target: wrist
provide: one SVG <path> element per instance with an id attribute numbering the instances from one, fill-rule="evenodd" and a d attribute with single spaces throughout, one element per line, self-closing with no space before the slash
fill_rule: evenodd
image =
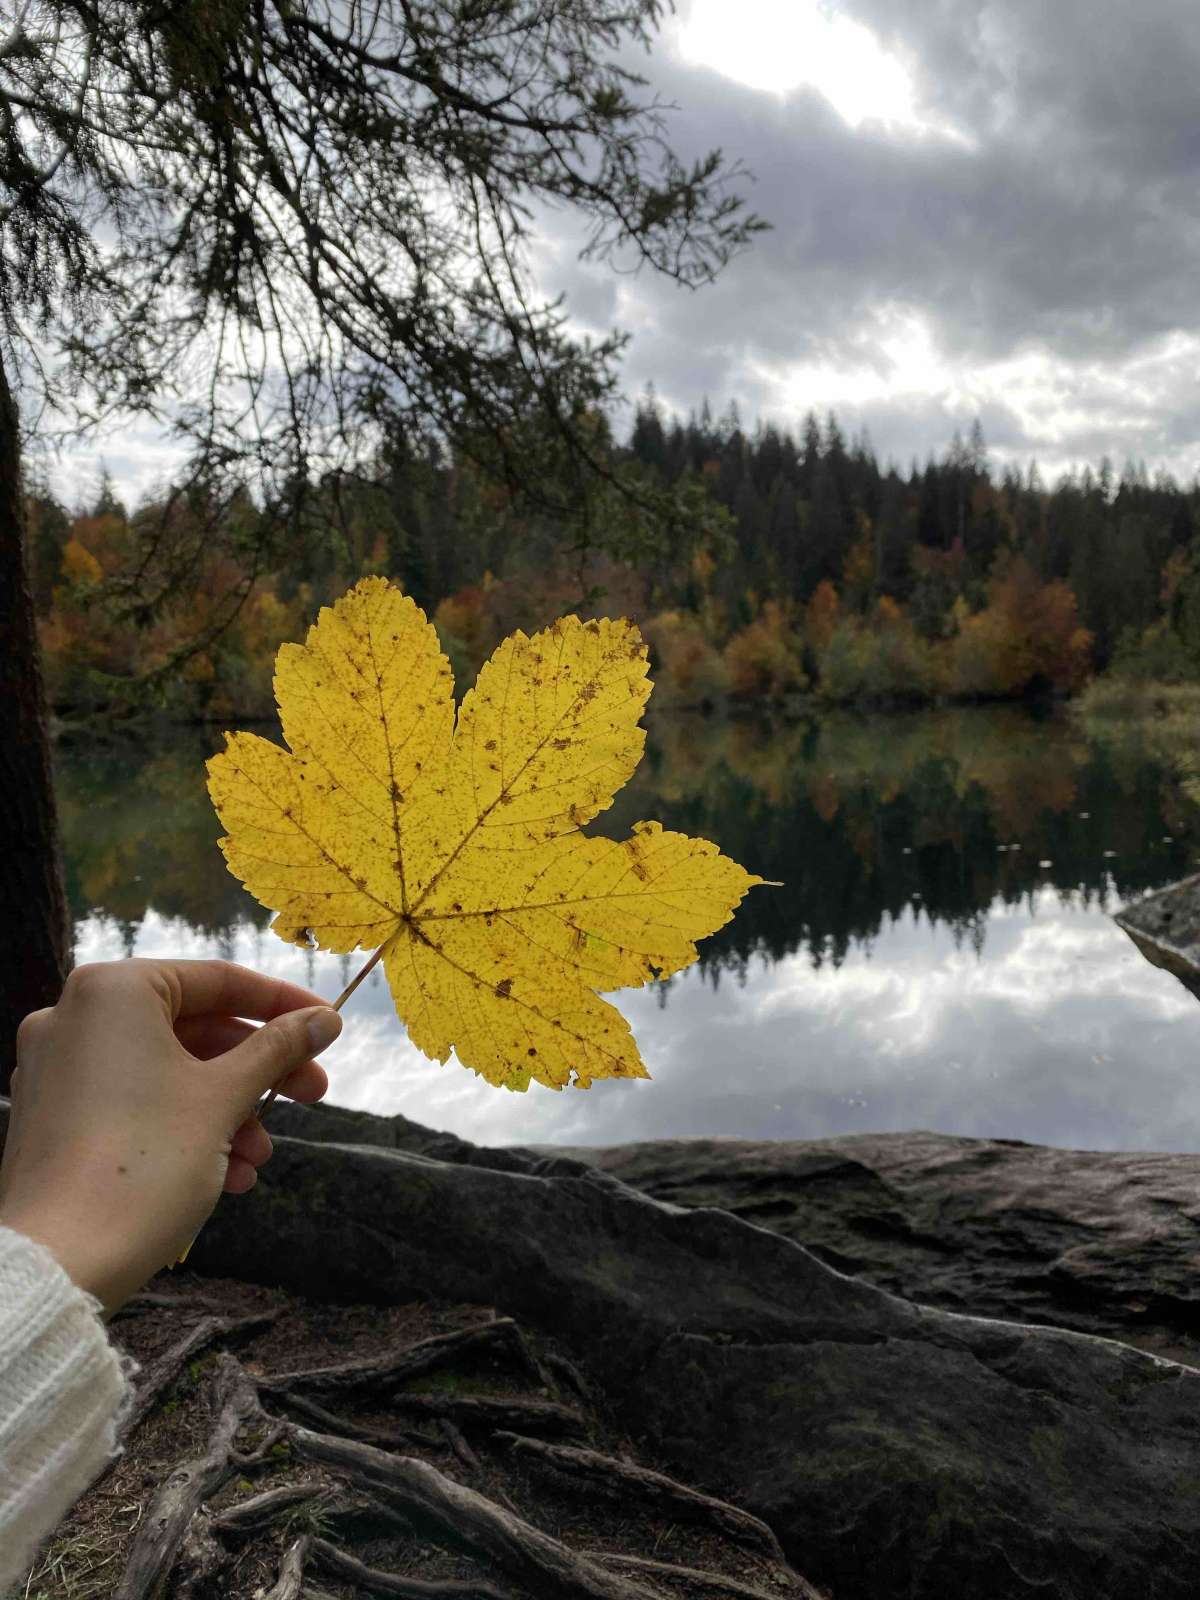
<path id="1" fill-rule="evenodd" d="M 131 1271 L 128 1263 L 108 1259 L 94 1239 L 83 1234 L 65 1218 L 40 1208 L 30 1211 L 0 1206 L 0 1225 L 21 1234 L 47 1251 L 77 1287 L 93 1297 L 100 1303 L 106 1317 L 111 1316 L 138 1286 L 136 1273 Z"/>

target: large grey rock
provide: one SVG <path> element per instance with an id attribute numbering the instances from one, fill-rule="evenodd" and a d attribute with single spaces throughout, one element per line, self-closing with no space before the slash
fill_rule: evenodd
<path id="1" fill-rule="evenodd" d="M 798 1568 L 845 1600 L 949 1596 L 988 1600 L 1195 1596 L 1200 1565 L 1200 1374 L 1120 1344 L 1075 1333 L 986 1321 L 915 1306 L 836 1272 L 792 1240 L 722 1211 L 664 1205 L 575 1162 L 520 1155 L 525 1171 L 441 1160 L 395 1148 L 280 1139 L 274 1161 L 248 1202 L 221 1205 L 192 1255 L 200 1269 L 281 1284 L 311 1294 L 396 1301 L 428 1296 L 493 1305 L 558 1335 L 603 1385 L 624 1424 L 685 1475 L 745 1504 L 774 1524 Z"/>
<path id="2" fill-rule="evenodd" d="M 1110 1334 L 1200 1365 L 1200 1157 L 1193 1155 L 1085 1152 L 916 1132 L 801 1142 L 677 1140 L 568 1152 L 655 1197 L 689 1206 L 717 1206 L 797 1240 L 832 1265 L 900 1295 L 957 1311 Z"/>
<path id="3" fill-rule="evenodd" d="M 1149 895 L 1121 911 L 1114 919 L 1151 963 L 1171 972 L 1193 994 L 1200 998 L 1200 878 L 1198 874 Z"/>

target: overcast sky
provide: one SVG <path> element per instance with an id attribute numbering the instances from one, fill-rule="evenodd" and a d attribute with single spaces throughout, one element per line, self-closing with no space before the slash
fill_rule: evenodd
<path id="1" fill-rule="evenodd" d="M 645 277 L 617 280 L 576 263 L 565 238 L 552 271 L 585 326 L 633 330 L 627 370 L 631 392 L 652 379 L 665 402 L 685 412 L 707 394 L 716 408 L 736 398 L 745 417 L 793 422 L 809 408 L 835 407 L 851 429 L 865 425 L 881 457 L 923 458 L 979 413 L 996 457 L 1036 458 L 1051 474 L 1071 462 L 1133 457 L 1191 479 L 1200 463 L 1200 6 L 1185 0 L 802 0 L 684 0 L 647 69 L 656 87 L 679 104 L 674 140 L 688 154 L 718 143 L 754 170 L 753 204 L 775 227 L 698 297 Z"/>
<path id="2" fill-rule="evenodd" d="M 658 91 L 678 104 L 672 140 L 684 156 L 719 144 L 756 173 L 751 202 L 775 227 L 707 289 L 694 294 L 648 276 L 622 277 L 576 260 L 577 238 L 565 214 L 551 220 L 537 262 L 544 288 L 565 291 L 580 331 L 631 330 L 625 385 L 632 395 L 652 380 L 665 404 L 685 414 L 706 396 L 718 412 L 736 399 L 747 422 L 763 417 L 795 426 L 808 408 L 835 408 L 850 432 L 865 426 L 880 456 L 904 463 L 940 450 L 978 414 L 995 459 L 1037 460 L 1048 475 L 1107 453 L 1193 478 L 1200 462 L 1200 10 L 1189 0 L 702 0 L 684 0 L 643 68 Z M 126 434 L 99 447 L 127 491 L 145 488 L 165 459 L 153 440 Z M 81 485 L 99 450 L 69 462 L 64 488 Z"/>

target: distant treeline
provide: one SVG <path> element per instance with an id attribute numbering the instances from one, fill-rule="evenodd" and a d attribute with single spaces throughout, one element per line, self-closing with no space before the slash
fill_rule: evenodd
<path id="1" fill-rule="evenodd" d="M 598 514 L 635 518 L 638 492 L 694 510 L 664 536 L 607 540 L 505 488 L 470 458 L 450 459 L 431 441 L 383 452 L 373 473 L 294 479 L 278 504 L 260 505 L 242 490 L 221 496 L 203 484 L 128 512 L 106 480 L 88 511 L 72 516 L 45 492 L 29 497 L 34 578 L 52 700 L 66 713 L 154 701 L 187 718 L 269 714 L 271 662 L 281 640 L 299 637 L 317 609 L 368 572 L 387 573 L 432 614 L 462 683 L 513 627 L 538 628 L 565 610 L 633 615 L 653 647 L 659 703 L 708 704 L 754 700 L 880 703 L 1074 693 L 1097 671 L 1174 683 L 1200 675 L 1200 489 L 1129 465 L 1118 475 L 1108 462 L 1045 488 L 1036 472 L 990 466 L 980 427 L 922 466 L 882 467 L 866 439 L 847 441 L 835 416 L 807 418 L 799 437 L 769 424 L 746 432 L 735 412 L 668 420 L 648 395 L 623 445 L 596 420 L 596 457 L 618 485 Z"/>

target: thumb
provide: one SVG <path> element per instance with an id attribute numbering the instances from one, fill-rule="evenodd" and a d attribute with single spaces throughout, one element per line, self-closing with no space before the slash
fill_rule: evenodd
<path id="1" fill-rule="evenodd" d="M 342 1017 L 330 1007 L 320 1006 L 284 1013 L 263 1025 L 222 1058 L 235 1075 L 239 1088 L 244 1091 L 247 1113 L 260 1096 L 279 1084 L 293 1070 L 329 1046 L 342 1032 Z"/>

